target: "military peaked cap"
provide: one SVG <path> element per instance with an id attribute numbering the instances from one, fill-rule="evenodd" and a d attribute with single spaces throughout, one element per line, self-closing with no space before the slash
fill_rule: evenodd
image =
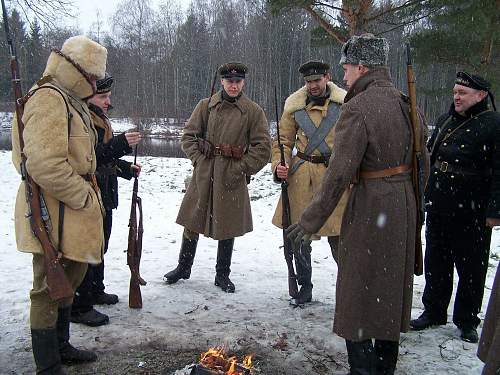
<path id="1" fill-rule="evenodd" d="M 100 94 L 105 93 L 111 91 L 114 80 L 112 76 L 108 73 L 106 72 L 104 78 L 96 81 L 96 89 L 97 87 L 96 93 Z"/>
<path id="2" fill-rule="evenodd" d="M 248 70 L 247 66 L 242 63 L 238 62 L 229 62 L 220 66 L 218 70 L 221 78 L 230 79 L 240 79 L 238 80 L 244 79 L 246 74 Z"/>
<path id="3" fill-rule="evenodd" d="M 455 82 L 456 84 L 479 90 L 489 91 L 491 86 L 490 83 L 483 78 L 477 75 L 470 74 L 465 72 L 458 72 L 456 76 Z"/>
<path id="4" fill-rule="evenodd" d="M 305 63 L 300 66 L 299 71 L 304 77 L 305 80 L 310 81 L 320 79 L 323 75 L 328 73 L 330 69 L 330 65 L 321 61 L 316 61 L 312 60 L 314 61 L 309 61 Z"/>

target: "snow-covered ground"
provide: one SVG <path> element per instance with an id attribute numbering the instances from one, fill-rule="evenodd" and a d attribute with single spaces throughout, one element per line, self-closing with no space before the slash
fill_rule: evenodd
<path id="1" fill-rule="evenodd" d="M 140 272 L 148 283 L 142 290 L 144 307 L 141 311 L 128 309 L 128 287 L 130 274 L 126 263 L 127 229 L 132 182 L 120 180 L 120 207 L 115 212 L 109 251 L 106 255 L 106 291 L 117 293 L 121 298 L 118 305 L 98 308 L 110 316 L 110 325 L 94 328 L 72 324 L 72 344 L 100 351 L 115 347 L 128 348 L 149 342 L 160 342 L 172 348 L 199 348 L 225 344 L 233 350 L 249 347 L 259 347 L 289 369 L 289 374 L 323 374 L 314 369 L 318 361 L 326 365 L 329 374 L 348 368 L 344 340 L 331 333 L 335 301 L 335 285 L 336 269 L 326 240 L 313 243 L 313 303 L 304 308 L 291 308 L 288 303 L 286 268 L 281 248 L 281 232 L 270 223 L 279 192 L 279 185 L 273 184 L 268 167 L 260 173 L 250 185 L 254 223 L 254 232 L 236 239 L 231 276 L 236 286 L 236 294 L 225 294 L 213 285 L 217 242 L 201 238 L 191 278 L 169 286 L 162 281 L 163 274 L 176 266 L 182 230 L 174 221 L 183 195 L 184 180 L 191 172 L 190 162 L 184 159 L 143 157 L 139 161 L 143 166 L 139 190 L 145 211 L 143 254 Z M 11 162 L 11 152 L 0 151 L 1 188 L 0 201 L 0 256 L 0 374 L 33 373 L 29 326 L 29 291 L 31 284 L 31 255 L 16 251 L 13 216 L 14 201 L 19 179 Z M 455 326 L 450 323 L 445 326 L 420 332 L 402 334 L 397 374 L 480 374 L 482 364 L 476 357 L 477 344 L 463 343 Z M 485 312 L 500 251 L 500 231 L 494 231 L 490 263 L 483 306 Z M 424 281 L 423 276 L 415 278 L 413 317 L 419 315 L 422 308 L 421 297 Z M 155 369 L 149 369 L 148 374 L 156 374 Z"/>

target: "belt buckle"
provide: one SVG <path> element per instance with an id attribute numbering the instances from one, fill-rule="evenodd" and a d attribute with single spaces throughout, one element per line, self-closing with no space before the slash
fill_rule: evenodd
<path id="1" fill-rule="evenodd" d="M 219 146 L 215 146 L 214 149 L 213 154 L 215 155 L 213 156 L 218 156 L 222 155 L 222 151 L 220 147 Z"/>
<path id="2" fill-rule="evenodd" d="M 447 172 L 449 164 L 449 163 L 445 161 L 440 164 L 440 171 L 445 172 Z"/>

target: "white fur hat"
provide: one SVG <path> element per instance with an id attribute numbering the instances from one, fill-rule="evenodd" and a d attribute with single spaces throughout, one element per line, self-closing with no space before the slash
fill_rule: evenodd
<path id="1" fill-rule="evenodd" d="M 91 77 L 96 79 L 100 79 L 104 78 L 106 70 L 107 51 L 106 48 L 101 45 L 82 35 L 69 38 L 65 41 L 60 51 L 65 57 L 69 59 Z"/>

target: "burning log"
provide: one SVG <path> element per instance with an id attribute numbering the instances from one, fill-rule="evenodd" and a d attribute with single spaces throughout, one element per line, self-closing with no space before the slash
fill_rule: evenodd
<path id="1" fill-rule="evenodd" d="M 201 355 L 200 363 L 193 367 L 190 375 L 251 375 L 252 359 L 251 355 L 244 358 L 243 363 L 238 363 L 236 356 L 228 357 L 226 354 L 224 348 L 212 348 Z"/>
<path id="2" fill-rule="evenodd" d="M 225 372 L 217 370 L 214 370 L 207 368 L 200 364 L 196 364 L 192 369 L 190 375 L 251 375 L 251 373 L 250 369 L 246 368 L 239 364 L 236 364 L 235 369 L 235 371 L 231 372 Z"/>

